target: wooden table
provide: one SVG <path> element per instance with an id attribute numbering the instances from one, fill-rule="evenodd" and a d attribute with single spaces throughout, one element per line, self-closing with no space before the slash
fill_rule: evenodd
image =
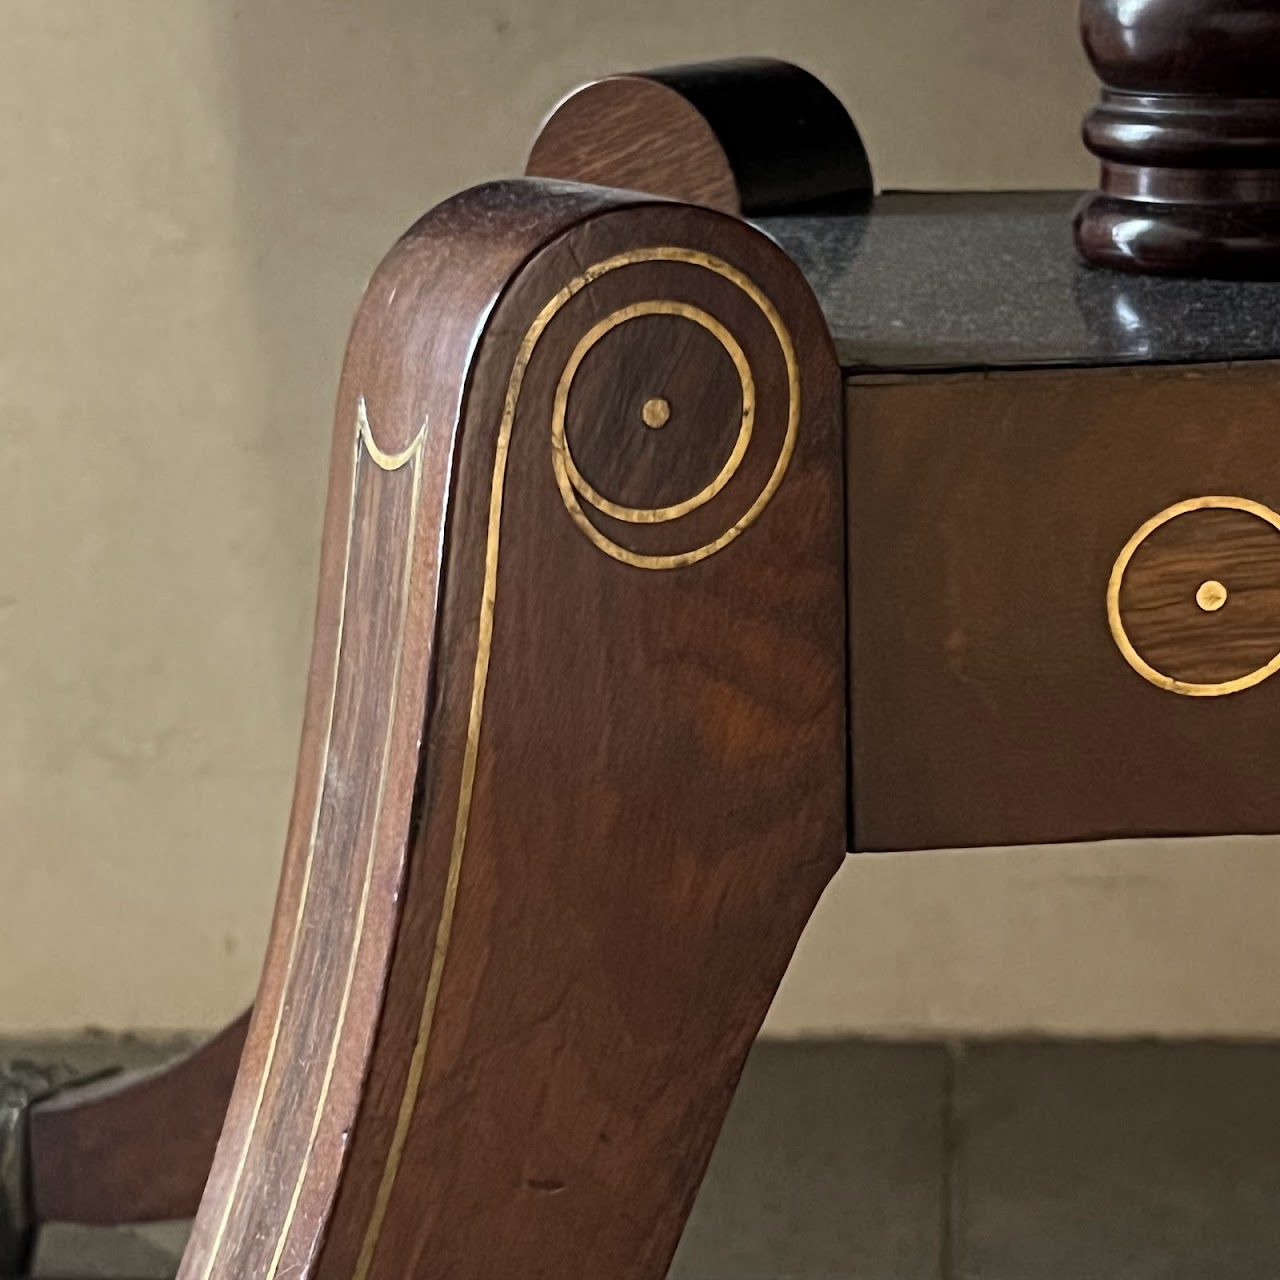
<path id="1" fill-rule="evenodd" d="M 872 196 L 857 131 L 816 81 L 772 63 L 631 77 L 550 123 L 533 154 L 538 177 L 477 187 L 429 213 L 398 242 L 372 277 L 355 321 L 338 398 L 314 653 L 294 807 L 268 955 L 253 1019 L 165 1074 L 65 1092 L 31 1110 L 34 1216 L 100 1221 L 191 1212 L 221 1128 L 183 1278 L 662 1277 L 749 1049 L 811 909 L 846 852 L 1280 829 L 1280 794 L 1271 776 L 1280 741 L 1280 357 L 1280 285 L 1098 273 L 1077 261 L 1070 237 L 1075 194 Z M 624 182 L 696 201 L 678 204 L 620 188 Z"/>

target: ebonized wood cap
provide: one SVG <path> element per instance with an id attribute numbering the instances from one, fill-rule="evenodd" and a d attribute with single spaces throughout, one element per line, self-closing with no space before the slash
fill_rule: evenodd
<path id="1" fill-rule="evenodd" d="M 764 58 L 731 60 L 612 76 L 572 92 L 550 115 L 536 139 L 527 166 L 528 175 L 633 189 L 712 207 L 744 218 L 789 212 L 840 213 L 864 207 L 873 190 L 871 167 L 860 135 L 844 106 L 815 76 L 790 63 Z"/>

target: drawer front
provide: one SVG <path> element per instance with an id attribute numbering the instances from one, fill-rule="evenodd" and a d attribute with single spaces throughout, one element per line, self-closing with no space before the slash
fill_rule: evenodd
<path id="1" fill-rule="evenodd" d="M 1185 835 L 1280 832 L 1280 363 L 1169 369 L 1035 371 L 994 375 L 851 380 L 847 386 L 854 825 L 856 848 L 899 849 L 1048 842 L 1156 834 Z"/>

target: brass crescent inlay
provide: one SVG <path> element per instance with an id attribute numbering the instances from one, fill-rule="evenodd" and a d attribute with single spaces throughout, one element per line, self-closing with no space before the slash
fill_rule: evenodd
<path id="1" fill-rule="evenodd" d="M 1134 554 L 1151 533 L 1174 518 L 1195 511 L 1209 509 L 1229 509 L 1248 513 L 1264 521 L 1280 532 L 1280 514 L 1258 502 L 1241 497 L 1205 496 L 1176 503 L 1159 512 L 1144 523 L 1127 542 L 1113 566 L 1107 589 L 1107 614 L 1113 640 L 1130 666 L 1151 683 L 1170 692 L 1193 697 L 1216 697 L 1248 689 L 1264 681 L 1280 669 L 1280 652 L 1262 666 L 1238 678 L 1215 683 L 1200 683 L 1180 681 L 1155 669 L 1138 653 L 1125 628 L 1120 607 L 1120 592 L 1125 572 Z M 1196 595 L 1196 603 L 1206 611 L 1216 610 L 1226 603 L 1228 593 L 1221 583 L 1211 580 L 1203 583 Z"/>
<path id="2" fill-rule="evenodd" d="M 405 449 L 397 453 L 385 453 L 377 444 L 373 436 L 368 420 L 365 397 L 361 394 L 357 400 L 357 423 L 358 437 L 373 462 L 385 471 L 394 471 L 399 469 L 416 456 L 421 449 L 429 421 L 425 418 L 415 437 Z"/>
<path id="3" fill-rule="evenodd" d="M 405 627 L 422 476 L 420 458 L 428 425 L 426 418 L 411 444 L 400 453 L 388 454 L 375 443 L 369 423 L 363 394 L 357 401 L 347 529 L 333 668 L 313 816 L 282 986 L 282 1006 L 271 1031 L 245 1136 L 203 1271 L 204 1280 L 209 1279 L 223 1243 L 236 1195 L 243 1177 L 252 1137 L 255 1132 L 278 1047 L 285 997 L 295 968 L 305 910 L 308 904 L 335 712 L 346 617 L 346 603 L 355 524 L 357 493 L 362 452 L 383 471 L 396 471 L 412 461 L 414 468 L 398 635 L 383 759 L 355 934 L 335 1028 L 307 1148 L 267 1274 L 267 1280 L 275 1278 L 304 1184 L 335 1068 L 366 917 L 390 749 L 394 728 L 394 709 L 398 692 Z"/>
<path id="4" fill-rule="evenodd" d="M 633 304 L 612 313 L 589 329 L 573 350 L 556 389 L 552 419 L 553 457 L 558 460 L 563 454 L 563 466 L 573 490 L 591 506 L 619 520 L 630 523 L 649 524 L 675 520 L 701 507 L 724 489 L 739 468 L 752 438 L 755 413 L 755 386 L 750 366 L 740 345 L 720 322 L 700 308 L 676 301 L 655 300 Z M 736 441 L 725 463 L 710 483 L 697 493 L 677 503 L 659 508 L 638 508 L 621 505 L 602 496 L 580 475 L 565 434 L 565 418 L 572 382 L 585 356 L 600 339 L 622 324 L 645 315 L 677 316 L 695 322 L 718 339 L 733 363 L 740 379 L 742 399 L 741 419 Z"/>
<path id="5" fill-rule="evenodd" d="M 759 516 L 782 482 L 795 448 L 800 416 L 799 368 L 791 338 L 775 306 L 750 278 L 727 263 L 699 251 L 675 247 L 658 247 L 625 252 L 597 263 L 566 284 L 540 311 L 519 345 L 508 382 L 495 451 L 489 505 L 483 582 L 480 596 L 477 641 L 461 780 L 443 899 L 413 1052 L 382 1174 L 352 1280 L 367 1280 L 402 1160 L 420 1088 L 450 943 L 464 856 L 476 771 L 494 624 L 503 498 L 511 434 L 527 367 L 542 333 L 565 304 L 591 282 L 616 269 L 643 262 L 679 262 L 704 268 L 733 283 L 751 299 L 769 321 L 783 354 L 787 375 L 789 402 L 786 432 L 780 454 L 765 487 L 738 521 L 713 541 L 688 552 L 662 556 L 640 555 L 615 544 L 598 531 L 581 511 L 567 466 L 568 452 L 563 440 L 563 412 L 567 388 L 562 377 L 554 408 L 552 461 L 563 500 L 575 522 L 598 547 L 622 562 L 646 569 L 673 569 L 696 563 L 731 543 Z M 561 441 L 555 444 L 555 422 L 559 423 Z"/>

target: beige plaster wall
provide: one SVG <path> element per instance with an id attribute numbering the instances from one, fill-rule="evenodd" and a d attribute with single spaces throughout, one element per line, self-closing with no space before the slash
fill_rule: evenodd
<path id="1" fill-rule="evenodd" d="M 398 232 L 431 203 L 465 184 L 517 170 L 535 122 L 565 88 L 602 71 L 729 53 L 777 52 L 819 71 L 856 110 L 885 184 L 1034 187 L 1088 181 L 1075 125 L 1093 90 L 1074 38 L 1071 0 L 612 0 L 366 0 L 358 5 L 321 0 L 3 0 L 0 48 L 0 790 L 0 1028 L 214 1025 L 251 998 L 268 919 L 289 797 L 309 635 L 330 406 L 348 317 L 367 273 Z M 1261 842 L 864 860 L 848 864 L 810 933 L 771 1022 L 779 1033 L 801 1030 L 1270 1032 L 1279 1028 L 1276 860 Z"/>

